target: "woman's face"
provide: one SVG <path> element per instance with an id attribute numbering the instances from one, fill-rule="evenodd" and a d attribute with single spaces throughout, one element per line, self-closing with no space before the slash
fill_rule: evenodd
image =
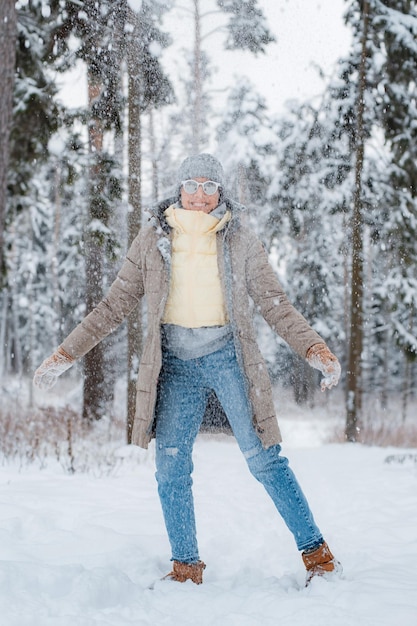
<path id="1" fill-rule="evenodd" d="M 218 205 L 220 195 L 218 189 L 214 195 L 207 195 L 200 185 L 194 194 L 189 194 L 181 187 L 181 203 L 184 209 L 188 210 L 201 211 L 205 213 L 209 213 L 215 209 Z M 200 183 L 206 182 L 209 178 L 200 177 L 192 179 Z"/>

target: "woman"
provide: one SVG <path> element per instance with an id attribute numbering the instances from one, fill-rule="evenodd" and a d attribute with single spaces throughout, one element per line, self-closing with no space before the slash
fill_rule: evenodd
<path id="1" fill-rule="evenodd" d="M 257 345 L 253 323 L 253 302 L 273 329 L 300 355 L 323 373 L 322 390 L 336 385 L 340 375 L 340 365 L 323 340 L 289 302 L 270 265 L 265 250 L 256 236 L 241 224 L 239 213 L 243 207 L 225 196 L 223 168 L 218 160 L 209 154 L 187 157 L 179 169 L 176 196 L 158 206 L 149 225 L 142 229 L 129 250 L 125 261 L 108 294 L 36 371 L 34 381 L 41 390 L 52 387 L 57 377 L 117 327 L 146 294 L 148 307 L 148 329 L 139 370 L 133 443 L 146 448 L 152 437 L 156 438 L 156 474 L 159 495 L 172 551 L 173 570 L 166 577 L 181 582 L 189 579 L 201 584 L 205 564 L 200 560 L 197 543 L 192 490 L 192 450 L 205 410 L 208 396 L 213 390 L 223 407 L 251 473 L 262 483 L 293 535 L 307 570 L 307 584 L 315 575 L 327 575 L 340 569 L 314 520 L 305 497 L 280 449 L 281 438 L 273 404 L 271 385 L 266 366 Z"/>

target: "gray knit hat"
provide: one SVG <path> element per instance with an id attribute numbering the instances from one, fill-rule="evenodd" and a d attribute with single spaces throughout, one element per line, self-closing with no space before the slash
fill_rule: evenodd
<path id="1" fill-rule="evenodd" d="M 207 178 L 215 182 L 217 182 L 224 188 L 224 172 L 221 163 L 213 156 L 207 153 L 203 153 L 201 154 L 187 157 L 182 163 L 178 171 L 178 181 L 180 185 L 182 181 L 202 177 Z"/>

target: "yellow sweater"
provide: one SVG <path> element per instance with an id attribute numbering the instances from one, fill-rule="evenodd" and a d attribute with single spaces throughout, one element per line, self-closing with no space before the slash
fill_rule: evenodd
<path id="1" fill-rule="evenodd" d="M 216 232 L 223 228 L 224 224 L 230 220 L 230 211 L 226 212 L 225 216 L 220 220 L 209 214 L 199 211 L 187 210 L 171 206 L 164 212 L 168 223 L 173 229 L 171 282 L 169 293 L 162 322 L 166 324 L 174 324 L 188 328 L 194 328 L 224 325 L 228 322 L 222 289 L 220 281 L 217 260 Z"/>

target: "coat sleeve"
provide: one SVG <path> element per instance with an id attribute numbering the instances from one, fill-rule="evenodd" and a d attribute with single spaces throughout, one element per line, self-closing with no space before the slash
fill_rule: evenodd
<path id="1" fill-rule="evenodd" d="M 302 314 L 298 312 L 288 299 L 270 263 L 265 249 L 259 239 L 254 239 L 248 250 L 246 262 L 246 280 L 249 293 L 255 304 L 266 321 L 276 333 L 284 339 L 294 351 L 304 358 L 309 348 L 316 343 L 325 343 L 318 333 L 312 329 Z"/>
<path id="2" fill-rule="evenodd" d="M 131 245 L 124 262 L 116 278 L 105 297 L 81 322 L 68 336 L 60 346 L 70 355 L 76 359 L 82 357 L 108 335 L 114 331 L 137 305 L 144 293 L 143 270 L 141 260 L 141 249 L 140 236 L 138 236 Z"/>

